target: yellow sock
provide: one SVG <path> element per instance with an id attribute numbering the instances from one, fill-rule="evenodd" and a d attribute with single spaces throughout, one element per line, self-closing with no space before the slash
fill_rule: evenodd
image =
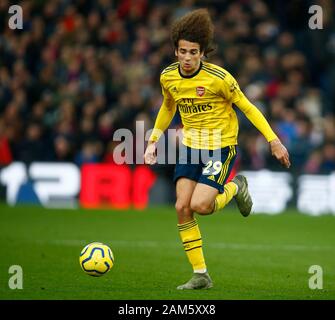
<path id="1" fill-rule="evenodd" d="M 236 193 L 237 189 L 236 183 L 230 182 L 224 186 L 224 191 L 222 194 L 218 194 L 215 200 L 214 212 L 223 208 L 228 204 Z"/>
<path id="2" fill-rule="evenodd" d="M 194 272 L 206 272 L 206 266 L 203 253 L 202 246 L 202 240 L 199 228 L 196 219 L 182 224 L 178 224 L 178 227 L 180 235 L 187 257 L 193 268 Z"/>

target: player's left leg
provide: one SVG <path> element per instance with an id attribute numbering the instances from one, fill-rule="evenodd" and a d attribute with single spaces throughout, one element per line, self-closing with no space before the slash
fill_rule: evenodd
<path id="1" fill-rule="evenodd" d="M 219 195 L 219 190 L 211 186 L 202 183 L 198 183 L 195 188 L 192 196 L 191 203 L 191 209 L 195 212 L 202 215 L 208 215 L 222 208 L 228 204 L 236 194 L 237 186 L 235 182 L 230 182 L 224 186 L 224 192 Z"/>
<path id="2" fill-rule="evenodd" d="M 205 215 L 213 213 L 215 200 L 219 192 L 219 190 L 211 186 L 201 183 L 197 183 L 192 195 L 190 206 L 193 211 L 199 214 Z"/>
<path id="3" fill-rule="evenodd" d="M 236 146 L 230 146 L 212 151 L 207 151 L 211 157 L 206 159 L 206 155 L 204 155 L 205 160 L 203 169 L 197 185 L 193 193 L 191 201 L 191 208 L 199 214 L 207 215 L 225 207 L 237 193 L 238 185 L 234 182 L 230 182 L 226 184 L 226 180 L 227 180 L 233 167 L 236 157 Z"/>
<path id="4" fill-rule="evenodd" d="M 202 173 L 194 190 L 191 201 L 191 209 L 199 214 L 207 215 L 224 208 L 234 197 L 242 215 L 246 217 L 250 214 L 252 206 L 252 201 L 248 190 L 248 186 L 246 178 L 240 175 L 235 177 L 232 181 L 226 183 L 236 159 L 236 150 L 235 146 L 229 146 L 216 151 L 211 154 L 212 159 L 205 161 Z"/>
<path id="5" fill-rule="evenodd" d="M 243 175 L 238 175 L 230 182 L 225 185 L 223 189 L 223 193 L 219 193 L 219 190 L 211 186 L 201 183 L 197 184 L 192 195 L 190 206 L 191 210 L 199 214 L 204 215 L 208 215 L 219 210 L 224 208 L 234 197 L 236 201 L 239 209 L 239 210 L 243 216 L 247 217 L 250 214 L 252 206 L 252 200 L 248 191 L 248 184 L 246 179 Z"/>

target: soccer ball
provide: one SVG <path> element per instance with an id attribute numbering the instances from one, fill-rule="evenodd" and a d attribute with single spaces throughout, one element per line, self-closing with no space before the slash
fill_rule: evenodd
<path id="1" fill-rule="evenodd" d="M 113 267 L 114 261 L 114 257 L 111 249 L 106 245 L 102 243 L 98 242 L 94 242 L 89 244 L 84 247 L 80 254 L 79 260 L 82 270 L 87 274 L 92 276 L 99 277 L 105 274 Z"/>

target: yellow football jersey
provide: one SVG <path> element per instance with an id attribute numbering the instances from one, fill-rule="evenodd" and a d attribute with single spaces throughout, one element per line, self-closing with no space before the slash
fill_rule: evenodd
<path id="1" fill-rule="evenodd" d="M 183 126 L 183 144 L 190 147 L 198 149 L 215 149 L 237 144 L 238 126 L 238 120 L 232 104 L 240 99 L 243 95 L 234 77 L 226 70 L 216 65 L 202 61 L 198 72 L 190 76 L 185 76 L 180 73 L 178 62 L 172 64 L 163 70 L 160 79 L 163 94 L 166 99 L 173 99 L 176 107 L 179 111 Z"/>

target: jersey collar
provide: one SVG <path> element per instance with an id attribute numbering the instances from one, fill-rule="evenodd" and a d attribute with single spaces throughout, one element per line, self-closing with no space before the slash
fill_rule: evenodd
<path id="1" fill-rule="evenodd" d="M 183 78 L 192 78 L 196 76 L 200 71 L 202 69 L 202 65 L 203 65 L 202 61 L 200 61 L 200 65 L 197 71 L 190 75 L 183 75 L 181 72 L 180 67 L 180 63 L 178 67 L 179 75 Z"/>

